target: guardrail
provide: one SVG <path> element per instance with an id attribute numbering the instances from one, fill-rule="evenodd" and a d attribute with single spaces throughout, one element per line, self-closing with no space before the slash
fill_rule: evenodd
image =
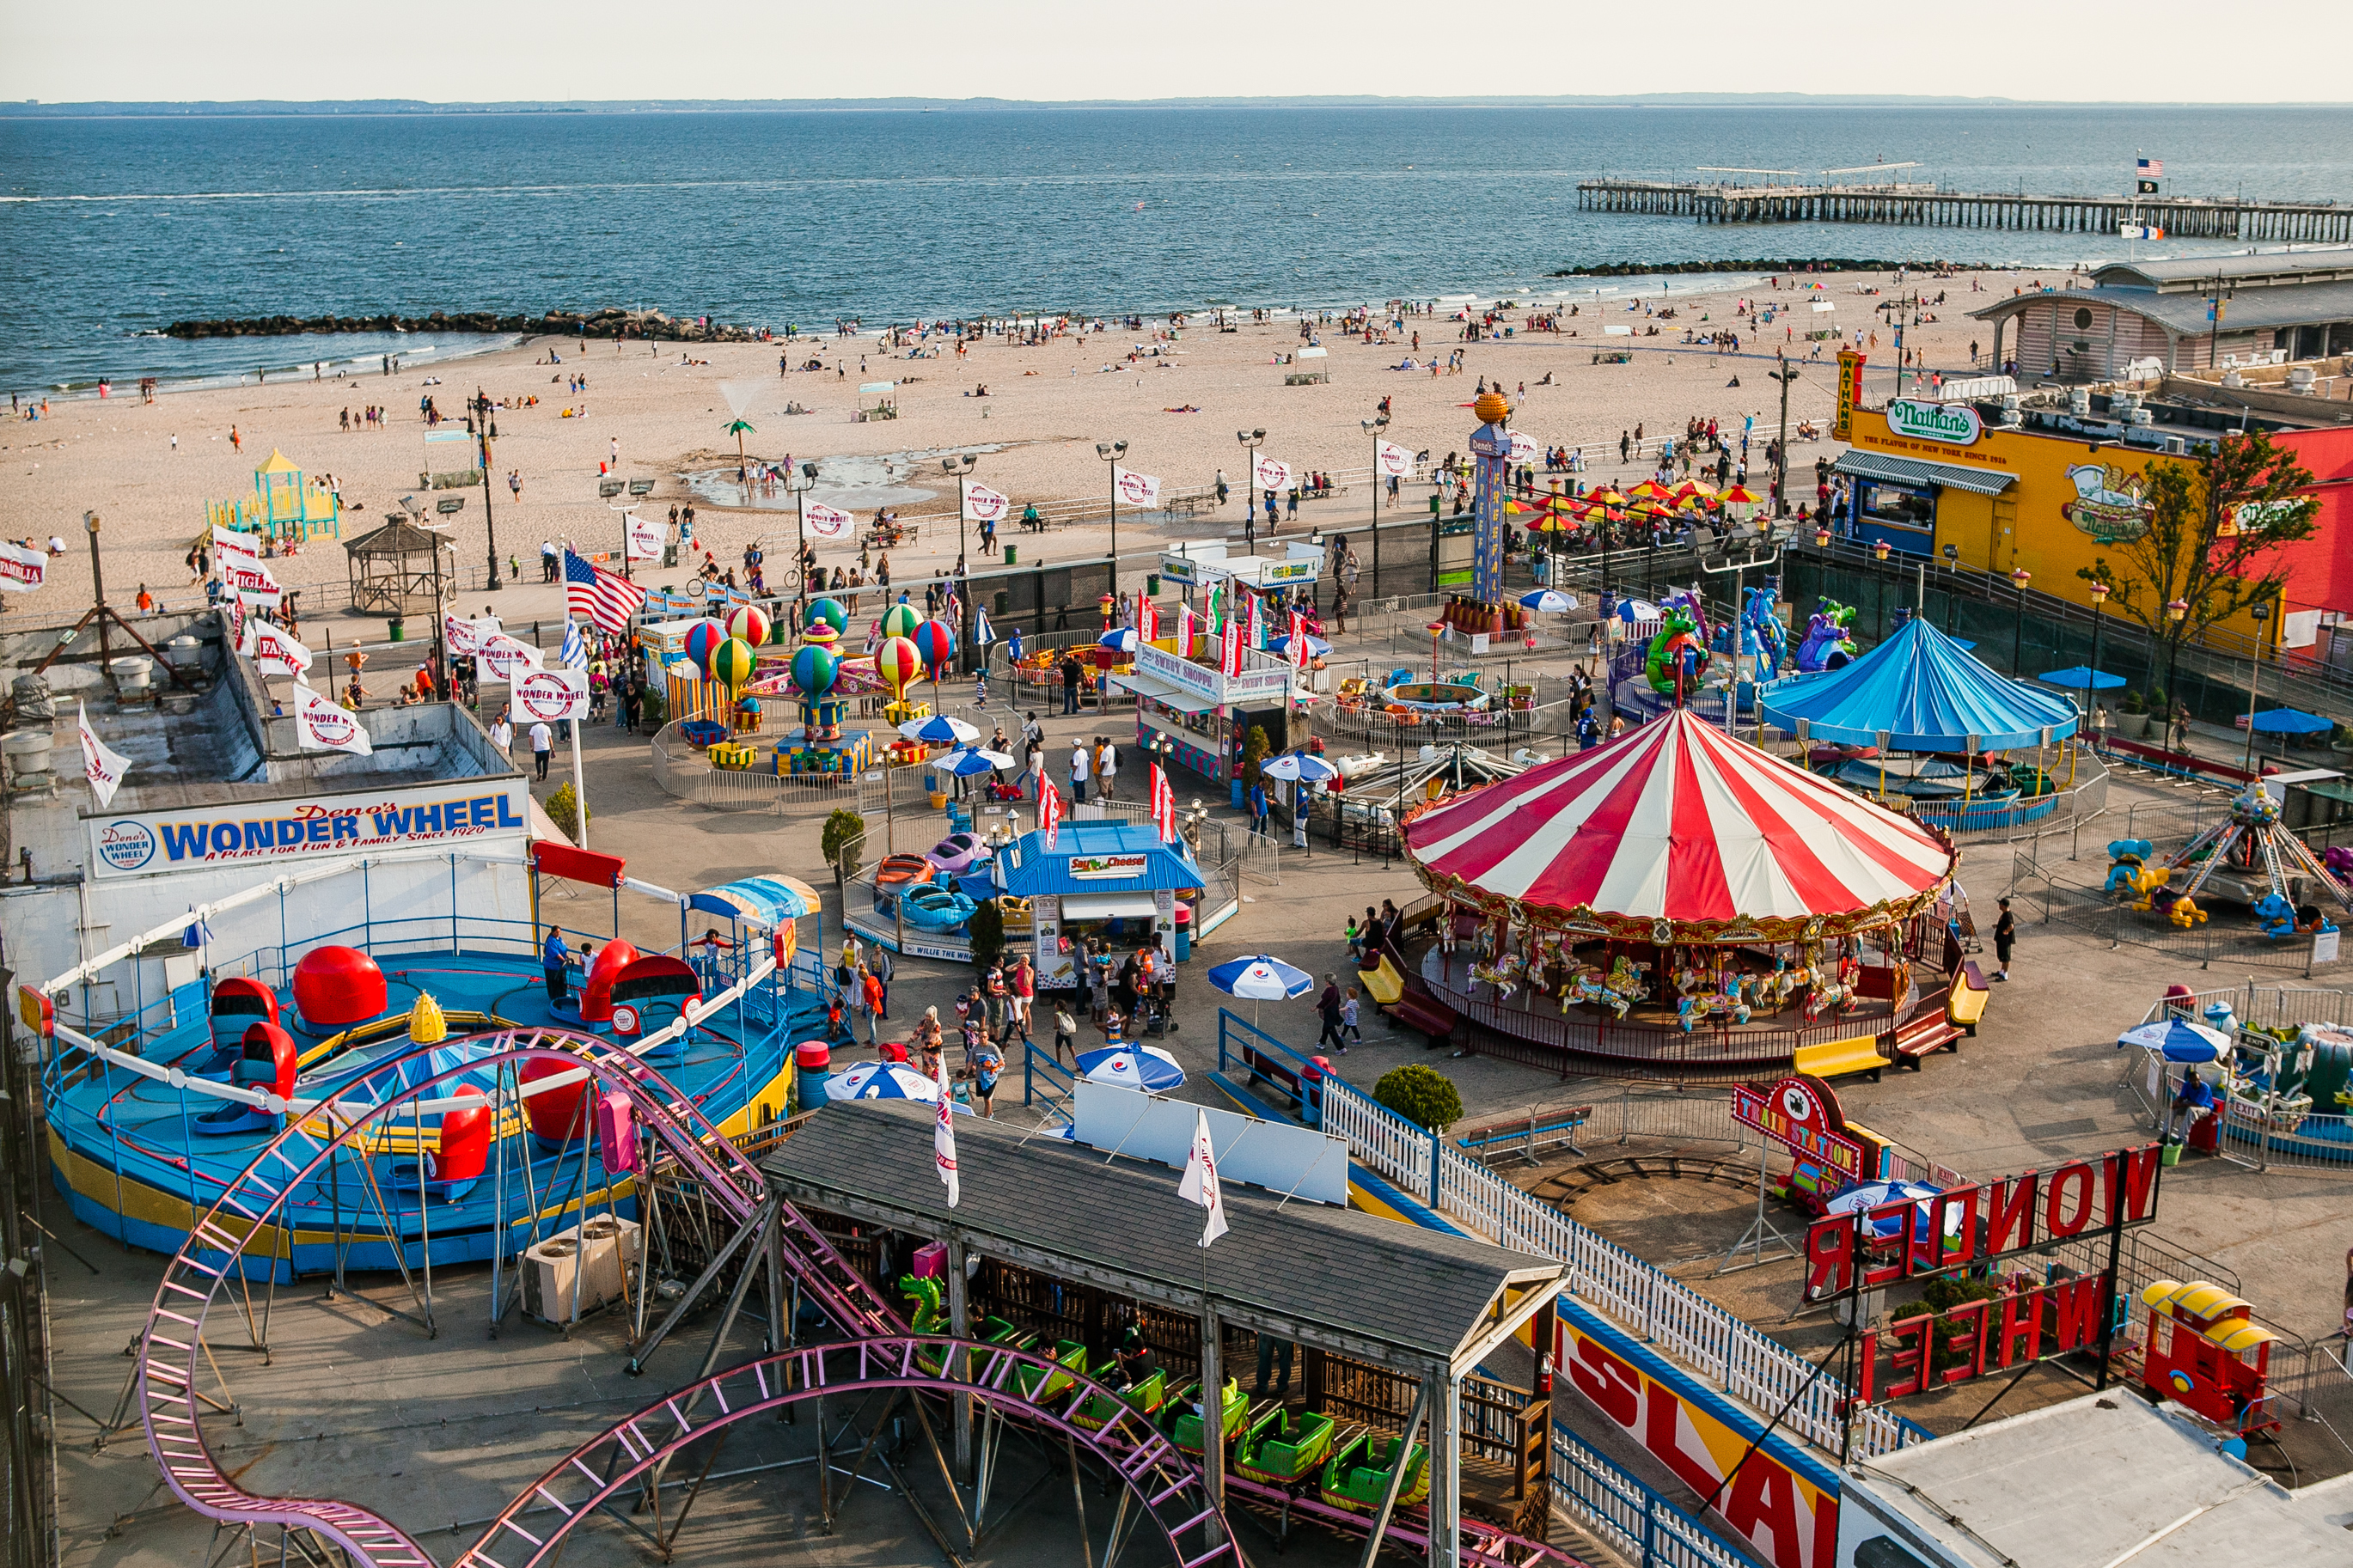
<path id="1" fill-rule="evenodd" d="M 1566 1426 L 1556 1422 L 1553 1426 L 1554 1481 L 1556 1493 L 1571 1516 L 1635 1568 L 1753 1568 L 1753 1559 L 1721 1540 L 1651 1488 L 1577 1439 Z"/>

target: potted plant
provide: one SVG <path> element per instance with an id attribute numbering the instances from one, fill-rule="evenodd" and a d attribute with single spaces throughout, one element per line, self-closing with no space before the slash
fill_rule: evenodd
<path id="1" fill-rule="evenodd" d="M 2148 724 L 2147 700 L 2139 691 L 2128 689 L 2120 701 L 2115 719 L 2115 732 L 2118 738 L 2138 740 L 2146 737 Z"/>
<path id="2" fill-rule="evenodd" d="M 1410 1063 L 1390 1069 L 1375 1083 L 1374 1100 L 1409 1122 L 1431 1131 L 1440 1132 L 1464 1114 L 1458 1089 L 1442 1074 L 1420 1063 Z"/>

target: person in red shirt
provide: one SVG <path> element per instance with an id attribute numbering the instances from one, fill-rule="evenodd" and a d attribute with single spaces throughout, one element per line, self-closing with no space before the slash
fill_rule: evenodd
<path id="1" fill-rule="evenodd" d="M 859 984 L 868 1022 L 870 1044 L 879 1044 L 879 1026 L 883 1006 L 883 991 L 879 978 L 870 970 L 861 965 L 859 973 Z M 903 1050 L 900 1059 L 904 1059 Z"/>

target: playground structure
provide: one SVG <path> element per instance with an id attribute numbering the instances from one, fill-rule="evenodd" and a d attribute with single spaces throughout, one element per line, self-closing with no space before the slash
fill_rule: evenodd
<path id="1" fill-rule="evenodd" d="M 2188 1061 L 2147 1048 L 2136 1052 L 2126 1079 L 2157 1126 L 2182 1138 L 2190 1149 L 2262 1168 L 2275 1164 L 2338 1170 L 2353 1167 L 2353 1025 L 2335 1016 L 2314 1017 L 2306 1005 L 2334 1002 L 2337 994 L 2327 992 L 2260 992 L 2252 984 L 2243 991 L 2196 993 L 2179 985 L 2149 1010 L 2146 1024 L 2174 1018 L 2201 1024 L 2223 1042 L 2208 1061 Z M 2177 1110 L 2176 1100 L 2190 1071 L 2198 1072 L 2215 1098 L 2213 1113 L 2189 1118 Z"/>
<path id="2" fill-rule="evenodd" d="M 324 536 L 340 537 L 343 508 L 337 494 L 310 477 L 276 449 L 254 473 L 252 498 L 206 502 L 205 509 L 207 526 L 257 535 L 290 554 L 311 539 Z"/>
<path id="3" fill-rule="evenodd" d="M 1963 1031 L 1949 1016 L 1953 994 L 1966 984 L 1962 956 L 1948 931 L 1954 848 L 1941 833 L 1901 817 L 1678 710 L 1617 741 L 1416 808 L 1405 818 L 1405 852 L 1434 896 L 1436 939 L 1418 967 L 1393 954 L 1403 985 L 1393 1016 L 1436 1037 L 1469 1024 L 1462 1044 L 1563 1068 L 1577 1056 L 1674 1071 L 1791 1063 L 1801 1052 L 1836 1046 L 1840 1070 L 1868 1070 L 1955 1045 Z"/>

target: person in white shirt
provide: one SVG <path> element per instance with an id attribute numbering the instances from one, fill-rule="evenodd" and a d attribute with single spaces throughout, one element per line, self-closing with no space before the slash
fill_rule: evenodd
<path id="1" fill-rule="evenodd" d="M 1098 799 L 1106 802 L 1113 800 L 1118 763 L 1116 745 L 1108 740 L 1103 740 L 1097 762 L 1098 782 Z"/>
<path id="2" fill-rule="evenodd" d="M 1086 784 L 1092 769 L 1086 742 L 1082 740 L 1074 741 L 1071 763 L 1071 795 L 1073 805 L 1083 803 L 1086 798 Z"/>
<path id="3" fill-rule="evenodd" d="M 544 782 L 548 776 L 552 747 L 553 732 L 544 721 L 534 723 L 529 732 L 533 752 L 536 782 Z"/>
<path id="4" fill-rule="evenodd" d="M 512 728 L 507 717 L 502 713 L 491 728 L 491 738 L 502 756 L 511 756 Z"/>

